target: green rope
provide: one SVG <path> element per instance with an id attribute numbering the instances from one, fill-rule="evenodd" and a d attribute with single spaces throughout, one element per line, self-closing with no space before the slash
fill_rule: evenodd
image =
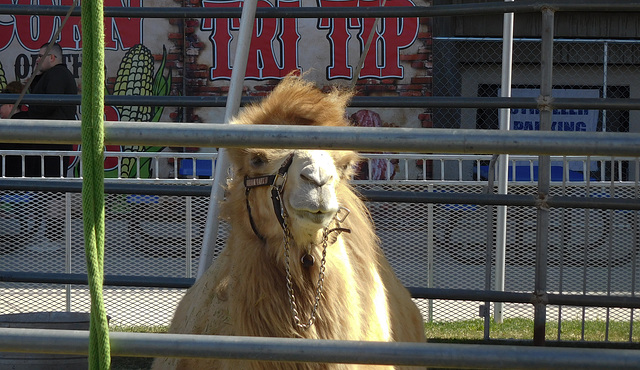
<path id="1" fill-rule="evenodd" d="M 105 370 L 110 368 L 110 348 L 108 323 L 102 295 L 103 283 L 104 253 L 104 139 L 103 119 L 104 109 L 104 45 L 103 0 L 81 1 L 83 40 L 82 113 L 83 212 L 85 248 L 91 303 L 90 336 L 89 345 L 89 370 Z"/>

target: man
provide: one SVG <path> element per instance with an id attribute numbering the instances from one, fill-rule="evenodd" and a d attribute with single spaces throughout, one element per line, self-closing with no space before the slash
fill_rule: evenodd
<path id="1" fill-rule="evenodd" d="M 58 43 L 53 43 L 47 55 L 45 54 L 48 44 L 44 44 L 40 49 L 36 64 L 39 68 L 38 74 L 34 78 L 31 84 L 30 92 L 33 94 L 71 94 L 76 95 L 78 92 L 76 80 L 72 74 L 63 62 L 62 49 Z M 76 105 L 32 105 L 29 106 L 29 118 L 34 119 L 45 119 L 76 120 Z"/>
<path id="2" fill-rule="evenodd" d="M 41 46 L 36 63 L 37 74 L 31 83 L 30 92 L 34 94 L 71 94 L 76 95 L 78 91 L 76 80 L 63 61 L 62 49 L 59 44 L 53 42 L 47 54 L 48 43 Z M 45 226 L 45 239 L 40 242 L 37 248 L 44 249 L 58 249 L 64 246 L 62 237 L 65 233 L 65 219 L 63 198 L 45 198 L 45 203 L 48 203 L 47 211 L 41 215 L 41 221 Z M 28 119 L 75 120 L 77 111 L 76 105 L 47 105 L 29 104 Z M 65 176 L 68 164 L 68 157 L 63 157 L 62 166 L 59 156 L 52 156 L 44 155 L 44 177 L 56 177 Z M 64 144 L 36 145 L 37 150 L 71 150 L 73 146 Z M 37 173 L 41 173 L 38 168 Z"/>
<path id="3" fill-rule="evenodd" d="M 72 74 L 63 62 L 62 49 L 58 43 L 53 43 L 47 55 L 45 53 L 49 44 L 47 43 L 40 47 L 38 58 L 36 60 L 37 74 L 31 83 L 30 93 L 35 94 L 71 94 L 76 95 L 78 92 L 76 81 Z M 28 111 L 28 119 L 76 120 L 76 105 L 46 105 L 30 104 Z M 61 169 L 59 157 L 45 156 L 44 161 L 44 177 L 56 177 L 65 176 L 68 163 L 68 157 L 63 157 L 63 165 Z M 73 146 L 61 144 L 51 144 L 49 145 L 38 145 L 37 148 L 44 150 L 71 150 Z M 38 177 L 41 172 L 37 169 Z"/>

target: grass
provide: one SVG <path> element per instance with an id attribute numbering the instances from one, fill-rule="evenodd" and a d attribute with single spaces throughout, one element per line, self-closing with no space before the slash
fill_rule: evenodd
<path id="1" fill-rule="evenodd" d="M 117 326 L 113 325 L 108 329 L 113 332 L 119 332 L 142 333 L 166 333 L 169 327 L 165 325 L 147 326 L 149 325 L 125 326 Z"/>
<path id="2" fill-rule="evenodd" d="M 438 341 L 476 341 L 484 339 L 484 332 L 483 319 L 468 320 L 451 322 L 437 322 L 425 323 L 425 327 L 427 338 L 434 339 Z M 583 325 L 582 320 L 562 320 L 561 331 L 560 341 L 576 341 L 601 342 L 605 341 L 606 331 L 606 322 L 602 320 L 584 321 L 584 338 L 582 333 Z M 490 325 L 490 338 L 505 340 L 531 340 L 533 336 L 533 320 L 522 318 L 509 318 L 499 324 L 492 321 Z M 608 342 L 629 342 L 630 328 L 629 322 L 621 321 L 609 321 Z M 558 340 L 558 322 L 546 322 L 546 339 L 552 341 Z M 640 321 L 635 321 L 632 342 L 640 343 Z"/>
<path id="3" fill-rule="evenodd" d="M 424 323 L 426 335 L 430 342 L 481 342 L 484 337 L 483 319 L 473 319 L 460 321 Z M 602 320 L 584 321 L 584 338 L 582 334 L 583 326 L 582 320 L 562 320 L 561 340 L 565 344 L 579 346 L 581 341 L 590 342 L 605 342 L 606 322 Z M 491 321 L 490 328 L 490 339 L 497 340 L 510 340 L 531 341 L 533 337 L 533 320 L 524 318 L 509 318 L 498 324 Z M 147 370 L 151 368 L 152 358 L 120 357 L 112 357 L 112 370 Z M 620 321 L 609 321 L 608 342 L 629 342 L 630 322 Z M 132 332 L 163 333 L 167 331 L 167 326 L 112 326 L 109 330 L 120 332 Z M 558 322 L 546 322 L 546 339 L 550 341 L 557 341 Z M 633 345 L 639 348 L 640 338 L 640 321 L 634 321 L 634 330 L 632 339 Z"/>
<path id="4" fill-rule="evenodd" d="M 154 358 L 140 357 L 118 357 L 114 356 L 111 360 L 111 370 L 146 370 L 150 369 Z M 140 326 L 111 326 L 109 331 L 116 332 L 150 333 L 166 333 L 168 328 L 167 326 Z"/>

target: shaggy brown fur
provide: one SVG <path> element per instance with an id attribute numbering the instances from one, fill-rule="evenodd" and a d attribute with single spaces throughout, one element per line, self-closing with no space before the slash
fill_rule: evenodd
<path id="1" fill-rule="evenodd" d="M 335 190 L 338 202 L 352 212 L 340 226 L 351 229 L 351 233 L 332 233 L 327 250 L 324 287 L 315 323 L 308 330 L 297 328 L 293 323 L 285 280 L 285 265 L 283 231 L 276 219 L 267 187 L 253 188 L 250 194 L 252 213 L 258 230 L 266 239 L 262 242 L 252 230 L 245 202 L 244 177 L 275 173 L 291 150 L 229 149 L 234 175 L 228 187 L 227 198 L 222 205 L 222 213 L 232 227 L 226 247 L 213 265 L 186 294 L 177 309 L 169 331 L 173 333 L 186 333 L 370 341 L 398 341 L 425 342 L 424 329 L 421 315 L 383 255 L 366 207 L 348 183 L 358 156 L 350 151 L 329 151 L 340 180 Z M 234 124 L 284 124 L 346 126 L 345 107 L 352 94 L 337 89 L 325 94 L 299 77 L 289 76 L 260 104 L 248 108 L 235 120 Z M 288 220 L 292 235 L 291 250 L 291 269 L 298 310 L 303 322 L 307 321 L 313 305 L 322 251 L 321 230 L 317 232 L 299 231 L 297 218 L 292 215 Z M 154 369 L 352 369 L 369 366 L 332 364 L 259 362 L 222 360 L 160 359 L 154 365 Z M 313 267 L 303 267 L 299 259 L 305 252 L 316 256 Z M 288 181 L 284 192 L 286 197 L 292 184 Z M 299 174 L 288 173 L 291 180 Z"/>

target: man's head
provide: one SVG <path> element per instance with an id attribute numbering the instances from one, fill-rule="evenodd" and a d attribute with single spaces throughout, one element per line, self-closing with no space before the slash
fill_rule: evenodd
<path id="1" fill-rule="evenodd" d="M 44 72 L 56 65 L 62 63 L 62 50 L 61 46 L 57 43 L 53 43 L 49 51 L 48 55 L 44 55 L 47 48 L 49 44 L 47 43 L 41 46 L 38 57 L 35 62 L 40 66 L 40 71 Z"/>

